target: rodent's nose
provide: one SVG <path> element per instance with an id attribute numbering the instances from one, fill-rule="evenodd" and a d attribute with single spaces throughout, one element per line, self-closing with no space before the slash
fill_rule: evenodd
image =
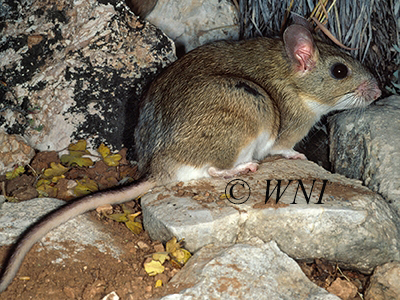
<path id="1" fill-rule="evenodd" d="M 371 102 L 375 100 L 381 96 L 381 91 L 376 81 L 374 80 L 367 80 L 358 86 L 356 93 L 360 96 L 364 98 L 366 100 Z"/>
<path id="2" fill-rule="evenodd" d="M 373 89 L 374 94 L 373 98 L 374 100 L 378 99 L 381 95 L 382 93 L 377 84 L 375 82 Z"/>

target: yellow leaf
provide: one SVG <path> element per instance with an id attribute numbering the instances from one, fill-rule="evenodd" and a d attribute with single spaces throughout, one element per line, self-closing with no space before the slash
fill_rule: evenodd
<path id="1" fill-rule="evenodd" d="M 28 276 L 23 276 L 19 277 L 20 280 L 29 281 L 31 278 Z"/>
<path id="2" fill-rule="evenodd" d="M 135 234 L 140 234 L 142 232 L 143 228 L 141 223 L 139 222 L 128 221 L 125 223 L 128 228 Z"/>
<path id="3" fill-rule="evenodd" d="M 68 146 L 68 150 L 71 151 L 84 151 L 86 150 L 87 142 L 84 140 L 79 140 L 76 144 L 72 143 Z"/>
<path id="4" fill-rule="evenodd" d="M 97 150 L 101 155 L 103 158 L 107 157 L 110 153 L 111 152 L 109 148 L 102 143 L 98 148 Z"/>
<path id="5" fill-rule="evenodd" d="M 219 199 L 222 200 L 231 198 L 230 197 L 230 196 L 226 194 L 221 194 L 223 195 L 220 195 Z"/>
<path id="6" fill-rule="evenodd" d="M 127 222 L 128 220 L 127 214 L 126 213 L 122 213 L 120 214 L 116 214 L 106 215 L 106 217 L 118 222 Z"/>
<path id="7" fill-rule="evenodd" d="M 83 155 L 90 154 L 90 152 L 89 151 L 85 149 L 86 150 L 71 150 L 69 151 L 69 155 L 77 157 L 82 157 Z"/>
<path id="8" fill-rule="evenodd" d="M 164 267 L 159 261 L 155 261 L 153 260 L 148 263 L 144 263 L 144 267 L 146 272 L 147 272 L 149 276 L 154 276 L 158 274 L 160 274 L 164 272 Z"/>
<path id="9" fill-rule="evenodd" d="M 44 170 L 43 175 L 44 178 L 49 179 L 55 176 L 60 176 L 66 173 L 69 169 L 70 168 L 65 167 L 59 163 L 51 162 L 50 164 L 50 168 Z"/>
<path id="10" fill-rule="evenodd" d="M 133 213 L 135 214 L 127 213 L 127 218 L 128 216 L 129 221 L 135 221 L 135 218 L 139 215 L 141 214 L 140 210 L 139 212 Z M 125 213 L 125 210 L 124 211 Z"/>
<path id="11" fill-rule="evenodd" d="M 63 154 L 60 159 L 62 163 L 68 165 L 68 166 L 77 165 L 81 167 L 84 167 L 91 166 L 94 164 L 92 160 L 89 158 L 82 157 L 82 155 L 77 155 L 67 154 Z"/>
<path id="12" fill-rule="evenodd" d="M 25 172 L 25 168 L 22 166 L 18 166 L 20 167 L 15 168 L 13 171 L 9 172 L 6 173 L 6 179 L 9 180 L 13 179 L 17 177 L 21 174 Z"/>
<path id="13" fill-rule="evenodd" d="M 158 279 L 160 280 L 157 280 L 155 284 L 155 288 L 162 287 L 163 283 L 162 280 Z"/>
<path id="14" fill-rule="evenodd" d="M 89 194 L 98 190 L 98 187 L 96 182 L 90 179 L 84 179 L 77 181 L 77 185 L 74 189 L 74 192 L 76 196 L 83 196 Z"/>
<path id="15" fill-rule="evenodd" d="M 171 264 L 176 268 L 180 268 L 188 261 L 191 256 L 190 252 L 185 249 L 182 248 L 182 246 L 183 238 L 182 240 L 178 242 L 176 238 L 177 237 L 174 237 L 166 243 L 166 251 L 170 253 L 172 257 Z"/>
<path id="16" fill-rule="evenodd" d="M 166 243 L 166 251 L 172 253 L 181 248 L 181 246 L 179 242 L 177 241 L 176 237 L 174 237 Z"/>
<path id="17" fill-rule="evenodd" d="M 189 260 L 191 256 L 190 252 L 185 249 L 180 249 L 170 254 L 174 257 L 174 258 L 179 264 L 183 265 Z"/>
<path id="18" fill-rule="evenodd" d="M 168 252 L 158 252 L 156 253 L 152 253 L 154 254 L 152 256 L 153 260 L 160 261 L 162 265 L 165 261 L 165 260 L 169 260 L 170 258 L 168 254 Z"/>
<path id="19" fill-rule="evenodd" d="M 50 184 L 51 182 L 50 180 L 46 179 L 42 179 L 38 180 L 38 181 L 36 185 L 38 187 L 41 185 L 46 184 Z"/>
<path id="20" fill-rule="evenodd" d="M 122 158 L 123 157 L 119 154 L 112 154 L 105 157 L 104 158 L 104 162 L 109 166 L 118 166 L 119 164 L 119 162 Z"/>
<path id="21" fill-rule="evenodd" d="M 50 197 L 55 197 L 57 194 L 58 189 L 57 188 L 52 186 L 48 183 L 46 182 L 42 182 L 42 184 L 37 186 L 36 189 L 39 194 L 39 197 L 47 197 L 52 196 Z"/>
<path id="22" fill-rule="evenodd" d="M 63 175 L 59 176 L 54 176 L 51 181 L 52 183 L 56 183 L 61 179 L 65 178 L 65 176 Z"/>
<path id="23" fill-rule="evenodd" d="M 90 154 L 90 153 L 87 149 L 86 151 L 86 146 L 87 144 L 85 140 L 79 140 L 77 143 L 68 145 L 69 154 L 65 154 L 60 157 L 61 161 L 63 164 L 67 164 L 68 166 L 77 165 L 81 167 L 84 167 L 91 166 L 95 163 L 89 158 L 82 157 L 83 155 Z"/>

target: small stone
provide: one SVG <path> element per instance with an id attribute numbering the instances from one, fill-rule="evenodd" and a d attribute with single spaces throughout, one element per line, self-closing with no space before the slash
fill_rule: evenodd
<path id="1" fill-rule="evenodd" d="M 24 166 L 28 164 L 34 156 L 35 152 L 33 148 L 28 145 L 26 140 L 22 137 L 18 135 L 10 135 L 4 132 L 0 131 L 0 174 L 5 174 L 5 173 L 13 170 L 17 166 Z"/>
<path id="2" fill-rule="evenodd" d="M 327 289 L 327 291 L 338 296 L 339 297 L 344 300 L 348 300 L 353 299 L 357 295 L 357 291 L 358 291 L 356 286 L 350 282 L 346 280 L 343 280 L 339 278 L 337 278 Z"/>
<path id="3" fill-rule="evenodd" d="M 142 241 L 138 241 L 137 244 L 139 248 L 143 250 L 143 249 L 147 249 L 151 247 L 150 246 Z"/>
<path id="4" fill-rule="evenodd" d="M 165 252 L 165 249 L 162 243 L 157 243 L 159 244 L 155 244 L 153 247 L 156 252 Z"/>
<path id="5" fill-rule="evenodd" d="M 102 300 L 119 300 L 120 298 L 114 290 L 113 292 L 109 293 L 109 294 L 102 298 Z"/>
<path id="6" fill-rule="evenodd" d="M 112 205 L 108 204 L 106 205 L 104 205 L 96 208 L 96 212 L 100 214 L 111 214 L 113 213 L 113 209 Z"/>

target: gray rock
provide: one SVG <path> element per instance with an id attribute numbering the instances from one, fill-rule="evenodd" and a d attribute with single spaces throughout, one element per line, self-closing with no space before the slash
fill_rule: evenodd
<path id="1" fill-rule="evenodd" d="M 372 190 L 382 195 L 397 212 L 400 215 L 400 125 L 400 96 L 391 96 L 391 97 L 378 101 L 375 105 L 371 105 L 361 112 L 357 111 L 349 111 L 338 114 L 331 118 L 330 135 L 330 160 L 335 172 L 339 173 L 351 178 L 362 180 L 364 184 Z"/>
<path id="2" fill-rule="evenodd" d="M 400 262 L 392 262 L 386 264 L 382 266 L 378 266 L 375 270 L 373 274 L 370 279 L 370 284 L 368 288 L 365 293 L 365 300 L 393 300 L 400 299 Z"/>
<path id="3" fill-rule="evenodd" d="M 24 166 L 30 162 L 33 157 L 35 153 L 34 149 L 27 144 L 25 139 L 20 136 L 16 135 L 10 135 L 0 130 L 0 174 L 4 174 L 13 170 L 14 170 L 15 166 Z"/>
<path id="4" fill-rule="evenodd" d="M 306 299 L 340 299 L 311 282 L 301 270 L 297 263 L 280 250 L 274 241 L 267 243 L 237 244 L 227 248 L 210 245 L 203 248 L 192 257 L 187 264 L 169 283 L 174 287 L 185 286 L 184 290 L 177 294 L 166 296 L 162 300 L 181 299 Z"/>
<path id="5" fill-rule="evenodd" d="M 173 39 L 177 46 L 184 46 L 186 52 L 206 43 L 217 40 L 226 39 L 230 40 L 234 39 L 238 39 L 239 29 L 237 13 L 236 9 L 231 1 L 223 0 L 206 0 L 197 1 L 175 0 L 159 0 L 149 15 L 146 16 L 146 20 L 157 26 Z"/>
<path id="6" fill-rule="evenodd" d="M 65 248 L 61 243 L 67 241 L 69 245 L 74 245 L 76 251 L 84 250 L 85 245 L 91 245 L 96 247 L 102 252 L 107 252 L 118 259 L 120 252 L 121 252 L 111 235 L 104 230 L 100 223 L 93 222 L 85 215 L 80 215 L 49 232 L 40 242 L 41 249 L 51 249 L 64 250 Z M 49 198 L 39 198 L 17 203 L 3 203 L 0 208 L 0 230 L 2 234 L 0 236 L 0 246 L 13 244 L 22 233 L 29 227 L 40 219 L 46 214 L 56 209 L 65 204 L 65 202 L 57 199 Z M 61 261 L 64 254 L 60 258 Z"/>
<path id="7" fill-rule="evenodd" d="M 144 87 L 155 75 L 161 69 L 176 59 L 173 42 L 158 29 L 147 22 L 141 21 L 127 8 L 123 0 L 112 0 L 105 2 L 94 0 L 83 1 L 55 0 L 40 0 L 10 7 L 4 10 L 5 16 L 0 43 L 0 72 L 6 84 L 0 103 L 0 127 L 11 133 L 22 134 L 33 148 L 40 150 L 61 150 L 77 139 L 87 139 L 90 145 L 97 146 L 104 141 L 118 149 L 130 145 L 135 111 L 135 104 Z M 12 11 L 20 9 L 17 14 Z"/>
<path id="8" fill-rule="evenodd" d="M 265 242 L 275 240 L 281 249 L 291 257 L 301 259 L 323 258 L 341 265 L 369 272 L 376 266 L 392 260 L 400 260 L 400 231 L 398 225 L 398 218 L 381 197 L 361 185 L 359 181 L 348 179 L 340 175 L 330 173 L 315 164 L 308 161 L 279 159 L 268 161 L 262 164 L 256 173 L 238 178 L 247 182 L 252 191 L 246 203 L 234 205 L 227 200 L 220 200 L 230 180 L 216 179 L 207 179 L 181 184 L 173 184 L 166 187 L 158 188 L 141 198 L 145 228 L 153 239 L 165 241 L 174 236 L 185 239 L 185 247 L 193 253 L 208 244 L 223 245 L 246 241 L 256 236 Z M 267 179 L 302 179 L 307 197 L 309 197 L 313 179 L 317 179 L 308 204 L 298 182 L 291 182 L 276 206 L 271 200 L 265 205 L 266 195 Z M 328 180 L 325 189 L 322 193 L 323 180 Z M 272 182 L 269 195 L 277 183 Z M 286 186 L 287 181 L 281 188 L 281 195 Z M 322 195 L 322 204 L 316 204 Z M 292 204 L 296 195 L 296 204 Z M 276 198 L 276 192 L 271 198 Z"/>

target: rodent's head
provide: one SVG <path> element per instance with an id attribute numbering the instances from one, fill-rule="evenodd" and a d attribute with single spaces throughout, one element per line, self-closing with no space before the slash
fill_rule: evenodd
<path id="1" fill-rule="evenodd" d="M 284 34 L 284 39 L 285 49 L 293 68 L 292 78 L 294 83 L 299 90 L 300 97 L 317 113 L 324 114 L 333 110 L 344 109 L 367 106 L 380 96 L 381 92 L 373 75 L 359 62 L 350 56 L 338 50 L 333 46 L 314 40 L 310 32 L 304 27 L 300 25 L 291 25 L 286 30 Z"/>

